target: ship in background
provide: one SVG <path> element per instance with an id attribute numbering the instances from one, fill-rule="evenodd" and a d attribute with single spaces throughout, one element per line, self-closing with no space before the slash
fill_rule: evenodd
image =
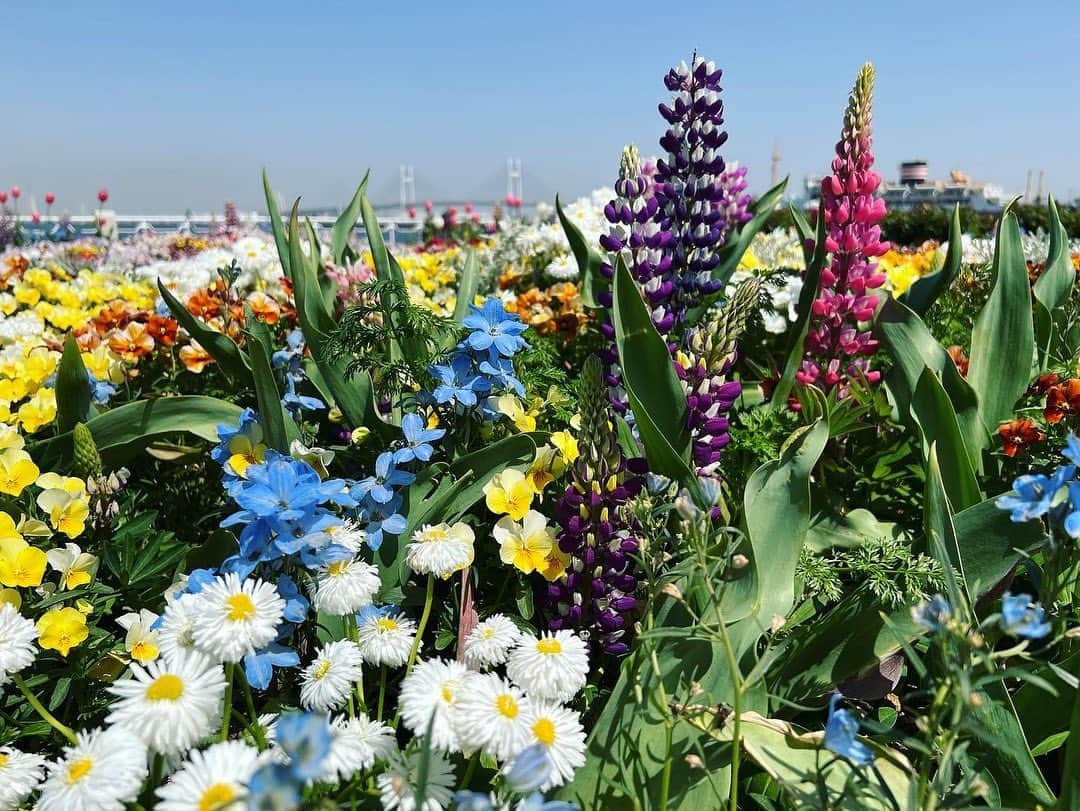
<path id="1" fill-rule="evenodd" d="M 980 212 L 999 212 L 1007 202 L 1004 190 L 996 184 L 972 181 L 964 172 L 956 169 L 951 171 L 948 180 L 929 180 L 928 175 L 928 163 L 922 160 L 911 160 L 900 163 L 900 176 L 897 182 L 884 181 L 876 194 L 884 199 L 889 210 L 908 210 L 922 206 L 940 207 L 950 209 L 957 205 Z M 806 178 L 806 207 L 816 207 L 820 196 L 821 175 Z"/>

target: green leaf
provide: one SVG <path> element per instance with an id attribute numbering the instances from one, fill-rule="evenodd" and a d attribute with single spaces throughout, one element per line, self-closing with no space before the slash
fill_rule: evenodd
<path id="1" fill-rule="evenodd" d="M 58 366 L 55 387 L 57 411 L 56 418 L 58 430 L 63 433 L 72 430 L 77 423 L 86 421 L 90 409 L 91 395 L 89 377 L 76 341 L 72 335 L 65 340 L 62 356 Z"/>
<path id="2" fill-rule="evenodd" d="M 1043 271 L 1034 285 L 1035 305 L 1035 337 L 1040 372 L 1044 372 L 1048 366 L 1054 344 L 1061 341 L 1062 333 L 1066 327 L 1059 309 L 1067 302 L 1075 282 L 1076 275 L 1071 262 L 1068 236 L 1060 221 L 1059 213 L 1052 194 L 1049 199 L 1050 217 L 1050 242 L 1047 261 Z"/>
<path id="3" fill-rule="evenodd" d="M 950 503 L 941 474 L 936 443 L 931 443 L 929 448 L 924 505 L 924 528 L 929 552 L 942 566 L 947 597 L 957 616 L 966 617 L 974 603 L 966 587 L 962 558 L 959 552 Z M 954 565 L 959 568 L 959 579 L 954 570 Z"/>
<path id="4" fill-rule="evenodd" d="M 747 210 L 753 216 L 730 236 L 720 251 L 720 262 L 712 272 L 712 279 L 721 283 L 721 290 L 727 284 L 750 245 L 754 237 L 774 212 L 779 201 L 785 192 L 788 178 L 785 178 L 754 200 Z"/>
<path id="5" fill-rule="evenodd" d="M 602 306 L 597 297 L 599 292 L 610 289 L 611 283 L 602 276 L 600 269 L 604 262 L 600 253 L 586 241 L 581 231 L 566 215 L 561 205 L 560 197 L 556 195 L 555 205 L 558 218 L 563 229 L 579 269 L 581 299 L 584 306 L 595 309 Z"/>
<path id="6" fill-rule="evenodd" d="M 879 521 L 869 510 L 857 508 L 842 514 L 821 514 L 814 516 L 807 532 L 806 541 L 807 548 L 816 552 L 821 552 L 831 548 L 858 548 L 871 541 L 881 538 L 897 538 L 903 533 L 896 523 Z"/>
<path id="7" fill-rule="evenodd" d="M 815 230 L 810 224 L 801 210 L 793 204 L 789 204 L 789 212 L 800 241 L 800 245 L 803 253 L 804 263 L 806 267 L 810 266 L 818 243 L 815 239 Z"/>
<path id="8" fill-rule="evenodd" d="M 270 359 L 261 341 L 249 332 L 250 338 L 248 345 L 248 350 L 251 360 L 259 413 L 268 447 L 285 454 L 289 453 L 289 445 L 285 428 L 285 417 L 281 401 L 281 395 L 274 377 Z"/>
<path id="9" fill-rule="evenodd" d="M 159 293 L 177 321 L 211 356 L 234 385 L 246 387 L 253 385 L 249 362 L 245 354 L 229 336 L 211 328 L 195 317 L 168 289 L 159 278 L 158 283 Z"/>
<path id="10" fill-rule="evenodd" d="M 460 323 L 469 312 L 469 306 L 473 303 L 479 284 L 479 265 L 475 250 L 469 248 L 458 286 L 453 317 L 455 322 Z"/>
<path id="11" fill-rule="evenodd" d="M 991 428 L 1013 416 L 1015 404 L 1028 388 L 1035 349 L 1030 285 L 1016 215 L 1007 209 L 999 224 L 992 272 L 994 281 L 988 300 L 978 315 L 972 332 L 968 381 L 977 396 L 979 411 L 983 424 Z"/>
<path id="12" fill-rule="evenodd" d="M 920 315 L 925 314 L 940 295 L 948 289 L 960 271 L 962 264 L 962 232 L 959 213 L 959 203 L 954 208 L 950 229 L 948 250 L 942 267 L 936 271 L 916 280 L 900 299 L 912 310 Z"/>
<path id="13" fill-rule="evenodd" d="M 690 436 L 686 420 L 687 404 L 681 384 L 675 372 L 667 344 L 656 330 L 647 307 L 625 264 L 620 256 L 616 263 L 613 305 L 613 316 L 617 346 L 624 387 L 627 392 L 650 467 L 654 471 L 678 480 L 688 487 L 696 487 L 696 480 L 690 466 Z"/>
<path id="14" fill-rule="evenodd" d="M 291 280 L 290 263 L 290 250 L 284 224 L 282 220 L 276 199 L 273 194 L 265 167 L 262 172 L 263 186 L 271 228 L 284 276 Z"/>
<path id="15" fill-rule="evenodd" d="M 786 409 L 788 399 L 795 382 L 795 376 L 802 364 L 804 356 L 805 340 L 809 331 L 813 302 L 817 296 L 821 273 L 827 258 L 825 247 L 825 226 L 823 217 L 819 217 L 813 252 L 808 259 L 797 309 L 797 318 L 792 331 L 792 342 L 788 350 L 784 368 L 771 399 L 774 408 Z"/>
<path id="16" fill-rule="evenodd" d="M 930 368 L 923 369 L 910 406 L 923 438 L 924 458 L 929 459 L 932 448 L 937 445 L 943 483 L 950 501 L 958 511 L 978 503 L 982 500 L 972 461 L 971 454 L 962 437 L 956 413 L 940 381 Z"/>
<path id="17" fill-rule="evenodd" d="M 331 242 L 332 254 L 335 264 L 342 265 L 346 263 L 346 252 L 351 234 L 361 214 L 361 203 L 368 183 L 369 173 L 366 173 L 350 202 L 337 218 L 331 229 Z"/>

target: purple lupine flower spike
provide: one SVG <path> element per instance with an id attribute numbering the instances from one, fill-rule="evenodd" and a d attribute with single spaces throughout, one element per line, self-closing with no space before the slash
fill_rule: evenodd
<path id="1" fill-rule="evenodd" d="M 608 416 L 608 400 L 600 362 L 594 357 L 585 361 L 580 382 L 581 424 L 581 453 L 571 470 L 570 483 L 556 507 L 556 517 L 560 525 L 559 546 L 571 558 L 564 577 L 550 584 L 545 599 L 549 629 L 576 628 L 595 651 L 618 656 L 628 654 L 633 615 L 637 608 L 638 574 L 634 556 L 640 548 L 635 525 L 626 512 L 626 503 L 641 491 L 642 460 L 624 459 Z"/>
<path id="2" fill-rule="evenodd" d="M 872 384 L 880 381 L 880 372 L 871 369 L 869 357 L 878 349 L 868 328 L 879 299 L 872 291 L 884 284 L 886 277 L 872 260 L 888 251 L 888 242 L 882 242 L 879 224 L 886 212 L 884 200 L 873 196 L 880 183 L 880 176 L 872 170 L 873 160 L 871 128 L 874 69 L 868 62 L 860 71 L 848 101 L 842 134 L 832 165 L 832 174 L 823 180 L 819 215 L 826 219 L 826 249 L 831 253 L 831 262 L 822 272 L 805 345 L 806 356 L 796 378 L 800 383 L 820 385 L 828 391 L 837 386 L 843 395 L 852 381 L 865 380 Z"/>
<path id="3" fill-rule="evenodd" d="M 748 184 L 746 177 L 748 168 L 734 163 L 729 163 L 726 168 L 717 178 L 716 183 L 721 192 L 721 196 L 717 206 L 720 212 L 724 225 L 723 238 L 725 242 L 730 234 L 734 229 L 750 220 L 752 216 L 749 210 L 752 198 L 746 191 Z"/>

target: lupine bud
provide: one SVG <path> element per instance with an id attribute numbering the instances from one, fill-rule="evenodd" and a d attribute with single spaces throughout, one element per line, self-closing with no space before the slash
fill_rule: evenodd
<path id="1" fill-rule="evenodd" d="M 76 424 L 73 430 L 73 465 L 75 474 L 80 478 L 99 477 L 102 472 L 102 461 L 92 434 L 85 423 L 80 422 Z"/>

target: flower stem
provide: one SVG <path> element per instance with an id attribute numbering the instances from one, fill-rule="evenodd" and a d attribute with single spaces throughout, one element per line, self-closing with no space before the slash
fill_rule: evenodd
<path id="1" fill-rule="evenodd" d="M 433 602 L 433 598 L 435 578 L 433 574 L 429 574 L 427 582 L 425 602 L 411 651 L 407 666 L 406 675 L 410 672 L 416 660 L 421 643 L 421 639 L 429 619 Z"/>
<path id="2" fill-rule="evenodd" d="M 250 715 L 251 731 L 255 738 L 260 751 L 266 750 L 267 745 L 264 732 L 261 724 L 258 720 L 258 714 L 256 710 L 250 685 L 244 673 L 242 680 L 246 706 Z"/>
<path id="3" fill-rule="evenodd" d="M 380 666 L 380 678 L 378 699 L 376 720 L 381 722 L 383 714 L 384 702 L 387 683 L 387 669 L 385 665 Z"/>
<path id="4" fill-rule="evenodd" d="M 42 719 L 59 732 L 72 744 L 77 744 L 77 738 L 72 729 L 62 723 L 51 714 L 29 689 L 20 675 L 14 673 L 11 678 L 32 707 Z"/>
<path id="5" fill-rule="evenodd" d="M 226 683 L 224 697 L 224 705 L 222 723 L 219 740 L 223 741 L 227 739 L 228 735 L 230 718 L 232 707 L 233 680 L 235 664 L 230 662 L 225 664 L 225 673 Z"/>

